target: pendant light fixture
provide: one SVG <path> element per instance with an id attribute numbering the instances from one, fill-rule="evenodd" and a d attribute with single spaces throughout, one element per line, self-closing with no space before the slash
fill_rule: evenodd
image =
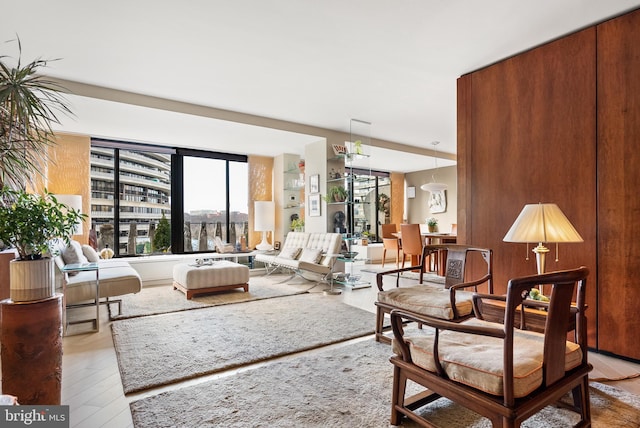
<path id="1" fill-rule="evenodd" d="M 433 192 L 440 191 L 447 189 L 447 184 L 437 182 L 436 176 L 438 169 L 437 158 L 438 160 L 437 153 L 437 145 L 441 142 L 435 141 L 431 143 L 434 148 L 435 170 L 432 176 L 432 182 L 421 185 L 421 189 L 425 191 Z"/>

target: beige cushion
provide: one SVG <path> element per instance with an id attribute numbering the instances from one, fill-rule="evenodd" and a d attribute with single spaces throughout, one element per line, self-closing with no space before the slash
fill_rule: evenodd
<path id="1" fill-rule="evenodd" d="M 503 339 L 442 330 L 440 335 L 439 356 L 443 368 L 450 379 L 498 396 L 503 395 Z M 544 335 L 530 331 L 516 330 L 514 337 L 514 394 L 516 398 L 524 397 L 539 387 L 542 383 L 543 339 Z M 435 372 L 433 356 L 433 330 L 425 327 L 422 331 L 405 337 L 408 343 L 412 360 L 418 366 L 428 371 Z M 576 343 L 566 341 L 565 370 L 569 370 L 579 365 L 582 359 L 582 351 Z M 466 325 L 476 325 L 503 328 L 502 324 L 497 324 L 471 318 L 461 324 Z M 397 343 L 393 350 L 398 351 Z"/>
<path id="2" fill-rule="evenodd" d="M 410 287 L 401 287 L 383 291 L 378 293 L 378 301 L 402 309 L 416 313 L 426 315 L 437 318 L 451 320 L 454 316 L 450 300 L 450 290 L 441 285 L 436 285 L 424 284 Z M 463 317 L 472 313 L 472 300 L 473 292 L 463 291 L 456 291 L 456 307 L 460 316 Z"/>
<path id="3" fill-rule="evenodd" d="M 287 248 L 283 248 L 278 256 L 278 257 L 286 259 L 296 260 L 300 254 L 302 249 L 300 248 L 296 248 L 291 247 Z"/>
<path id="4" fill-rule="evenodd" d="M 84 255 L 89 262 L 98 262 L 100 258 L 98 254 L 94 248 L 88 245 L 85 244 L 81 246 L 83 255 Z"/>
<path id="5" fill-rule="evenodd" d="M 70 241 L 69 245 L 62 250 L 62 257 L 65 264 L 82 263 L 88 263 L 87 259 L 84 255 L 80 243 L 76 241 Z"/>
<path id="6" fill-rule="evenodd" d="M 318 263 L 322 257 L 323 253 L 321 249 L 304 248 L 298 259 L 305 262 L 312 263 Z"/>

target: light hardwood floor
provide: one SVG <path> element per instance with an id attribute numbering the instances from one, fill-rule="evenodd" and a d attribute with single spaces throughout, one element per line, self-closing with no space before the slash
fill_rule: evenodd
<path id="1" fill-rule="evenodd" d="M 63 341 L 64 345 L 62 391 L 62 403 L 70 406 L 71 428 L 95 428 L 99 427 L 118 428 L 133 427 L 129 406 L 129 402 L 148 396 L 154 395 L 166 390 L 179 388 L 221 376 L 232 375 L 235 371 L 205 377 L 141 393 L 124 396 L 108 318 L 105 311 L 101 311 L 101 332 L 66 336 Z M 591 352 L 588 359 L 595 366 L 590 378 L 621 378 L 640 373 L 640 365 L 619 359 Z M 363 280 L 371 281 L 372 287 L 355 290 L 345 289 L 339 296 L 325 296 L 329 299 L 334 299 L 375 313 L 374 303 L 377 290 L 374 284 L 375 279 L 373 274 L 364 272 Z M 640 395 L 640 377 L 633 379 L 608 383 L 627 391 Z M 321 292 L 327 286 L 319 285 L 313 291 Z M 366 267 L 376 267 L 374 264 Z"/>

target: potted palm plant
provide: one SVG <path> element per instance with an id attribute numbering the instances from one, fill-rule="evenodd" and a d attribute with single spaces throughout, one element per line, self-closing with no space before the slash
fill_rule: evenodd
<path id="1" fill-rule="evenodd" d="M 18 258 L 10 262 L 10 298 L 15 301 L 39 300 L 53 296 L 55 292 L 55 284 L 53 272 L 53 261 L 49 256 L 56 251 L 49 248 L 54 239 L 62 239 L 68 244 L 76 228 L 76 224 L 85 219 L 86 215 L 58 201 L 53 194 L 45 191 L 42 196 L 21 190 L 14 190 L 4 187 L 0 192 L 0 241 L 16 249 Z"/>
<path id="2" fill-rule="evenodd" d="M 59 124 L 58 113 L 71 114 L 63 95 L 64 89 L 41 73 L 41 69 L 47 66 L 48 60 L 37 59 L 25 64 L 22 60 L 21 40 L 17 39 L 19 57 L 15 61 L 5 55 L 0 55 L 0 239 L 4 246 L 14 246 L 20 259 L 10 267 L 11 297 L 15 300 L 29 300 L 49 293 L 54 280 L 52 262 L 42 255 L 47 253 L 49 241 L 53 238 L 62 238 L 68 241 L 78 220 L 84 216 L 62 204 L 46 191 L 43 196 L 26 193 L 28 183 L 35 187 L 34 178 L 40 177 L 49 159 L 49 147 L 55 144 L 52 124 Z M 40 291 L 13 292 L 22 289 L 29 290 L 32 286 Z"/>

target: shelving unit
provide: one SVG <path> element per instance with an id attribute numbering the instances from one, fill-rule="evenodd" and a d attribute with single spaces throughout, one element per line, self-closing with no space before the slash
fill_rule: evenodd
<path id="1" fill-rule="evenodd" d="M 341 188 L 345 190 L 346 196 L 343 200 L 327 200 L 327 230 L 334 232 L 342 233 L 344 245 L 343 250 L 351 253 L 351 247 L 356 240 L 362 239 L 364 232 L 370 232 L 372 228 L 375 234 L 375 225 L 371 225 L 371 218 L 376 219 L 375 215 L 371 216 L 371 211 L 376 209 L 376 201 L 375 178 L 372 179 L 369 163 L 370 155 L 366 153 L 369 146 L 369 123 L 357 120 L 352 120 L 350 141 L 346 142 L 342 148 L 338 147 L 334 156 L 327 159 L 327 176 L 326 183 L 327 195 L 332 195 L 332 188 Z M 353 275 L 353 264 L 362 260 L 356 257 L 341 257 L 337 260 L 345 264 L 344 280 L 337 280 L 336 283 L 352 288 L 358 288 L 371 287 L 370 283 L 358 280 L 354 281 L 347 279 Z"/>
<path id="2" fill-rule="evenodd" d="M 303 172 L 299 169 L 300 156 L 292 154 L 283 154 L 275 157 L 274 162 L 274 197 L 276 213 L 276 225 L 274 233 L 274 241 L 284 242 L 286 235 L 291 229 L 291 222 L 294 216 L 304 219 L 304 197 L 305 177 Z"/>

